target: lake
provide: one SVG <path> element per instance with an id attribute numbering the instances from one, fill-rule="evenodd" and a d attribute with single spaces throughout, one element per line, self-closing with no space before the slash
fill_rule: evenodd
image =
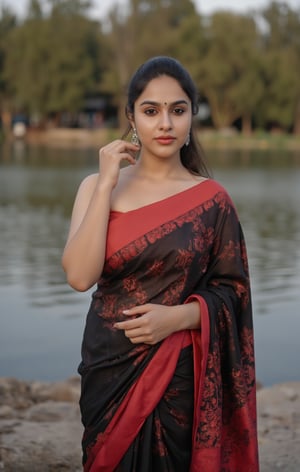
<path id="1" fill-rule="evenodd" d="M 65 277 L 60 265 L 61 254 L 65 243 L 74 196 L 80 182 L 87 174 L 97 171 L 97 149 L 61 150 L 26 146 L 22 141 L 0 149 L 0 222 L 1 226 L 0 259 L 0 376 L 12 376 L 28 380 L 61 380 L 75 374 L 80 358 L 80 344 L 91 293 L 76 293 L 65 283 Z M 300 380 L 300 371 L 297 360 L 300 356 L 300 160 L 299 152 L 273 151 L 209 151 L 208 156 L 215 178 L 227 188 L 237 207 L 246 238 L 252 282 L 257 370 L 257 379 L 265 385 L 292 380 Z"/>

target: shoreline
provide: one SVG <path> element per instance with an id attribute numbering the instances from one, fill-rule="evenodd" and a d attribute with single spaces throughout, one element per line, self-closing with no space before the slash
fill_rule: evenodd
<path id="1" fill-rule="evenodd" d="M 249 150 L 269 150 L 278 149 L 294 151 L 300 151 L 300 136 L 290 134 L 278 133 L 270 133 L 254 131 L 251 135 L 243 135 L 235 130 L 231 129 L 220 131 L 209 129 L 199 129 L 198 134 L 199 139 L 204 148 L 208 149 Z M 50 128 L 52 129 L 42 130 L 29 129 L 23 137 L 17 138 L 12 135 L 7 138 L 7 142 L 22 142 L 34 146 L 43 146 L 55 148 L 98 148 L 110 141 L 116 139 L 120 139 L 123 133 L 122 130 L 108 128 L 94 129 Z"/>
<path id="2" fill-rule="evenodd" d="M 78 472 L 82 471 L 81 462 L 81 451 L 80 447 L 82 432 L 78 402 L 80 393 L 80 379 L 76 376 L 63 381 L 55 382 L 24 381 L 7 377 L 0 377 L 0 469 L 6 472 L 51 472 Z M 300 442 L 300 381 L 298 382 L 287 382 L 267 387 L 259 388 L 257 392 L 258 416 L 258 436 L 260 456 L 260 472 L 298 472 L 300 468 L 299 446 Z"/>

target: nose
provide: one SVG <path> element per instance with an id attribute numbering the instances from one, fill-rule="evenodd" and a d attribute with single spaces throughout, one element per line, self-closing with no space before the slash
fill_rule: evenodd
<path id="1" fill-rule="evenodd" d="M 160 129 L 166 130 L 170 130 L 172 127 L 172 122 L 170 114 L 168 110 L 162 110 L 161 114 Z"/>

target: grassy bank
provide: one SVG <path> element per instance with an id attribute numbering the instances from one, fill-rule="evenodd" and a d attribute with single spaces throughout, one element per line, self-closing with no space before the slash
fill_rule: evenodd
<path id="1" fill-rule="evenodd" d="M 300 136 L 298 136 L 287 134 L 275 134 L 258 132 L 248 136 L 242 135 L 241 133 L 233 134 L 232 135 L 215 131 L 211 132 L 204 131 L 204 132 L 199 131 L 199 137 L 204 147 L 216 149 L 256 149 L 266 150 L 270 149 L 295 150 L 300 151 Z"/>
<path id="2" fill-rule="evenodd" d="M 274 149 L 291 150 L 300 151 L 300 136 L 296 136 L 288 134 L 275 134 L 258 132 L 248 136 L 237 133 L 230 132 L 220 132 L 209 130 L 199 130 L 199 139 L 205 149 L 229 149 L 244 150 L 259 149 L 263 150 Z M 122 130 L 110 129 L 89 130 L 83 129 L 66 129 L 59 128 L 42 131 L 30 130 L 27 134 L 25 140 L 32 145 L 40 145 L 54 147 L 93 147 L 98 148 L 109 142 L 122 136 Z"/>

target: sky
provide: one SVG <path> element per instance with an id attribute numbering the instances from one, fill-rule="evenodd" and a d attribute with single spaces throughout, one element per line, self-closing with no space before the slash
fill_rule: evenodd
<path id="1" fill-rule="evenodd" d="M 198 11 L 203 14 L 210 14 L 217 10 L 225 9 L 241 13 L 246 12 L 250 10 L 256 9 L 260 9 L 264 7 L 269 4 L 271 0 L 203 0 L 194 0 L 194 3 Z M 107 12 L 111 7 L 112 3 L 118 3 L 122 4 L 126 3 L 126 0 L 117 0 L 117 2 L 113 0 L 94 0 L 95 7 L 94 10 L 96 14 L 101 16 Z M 291 8 L 300 10 L 300 0 L 285 0 L 285 4 L 286 3 L 291 6 Z"/>
<path id="2" fill-rule="evenodd" d="M 238 13 L 245 13 L 251 10 L 257 10 L 261 9 L 270 3 L 271 0 L 230 0 L 230 2 L 227 0 L 194 0 L 194 3 L 197 9 L 200 13 L 209 15 L 210 14 L 217 10 L 222 10 L 226 9 Z M 126 0 L 93 0 L 94 7 L 91 11 L 91 15 L 96 18 L 102 19 L 108 12 L 114 4 L 122 4 L 126 3 Z M 20 15 L 24 14 L 27 8 L 28 0 L 0 0 L 0 5 L 3 4 L 9 5 L 14 11 Z M 284 0 L 292 9 L 300 10 L 300 0 Z"/>

